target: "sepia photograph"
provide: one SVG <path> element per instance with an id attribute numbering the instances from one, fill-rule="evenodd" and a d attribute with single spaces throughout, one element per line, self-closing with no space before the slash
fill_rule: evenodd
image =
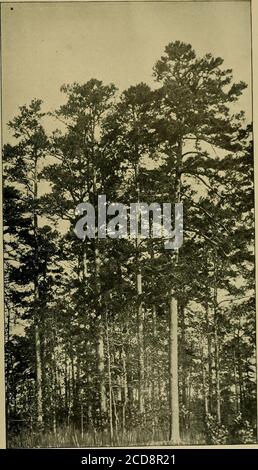
<path id="1" fill-rule="evenodd" d="M 257 444 L 257 375 L 255 273 L 255 233 L 252 57 L 252 14 L 250 1 L 153 1 L 7 2 L 1 4 L 2 121 L 2 179 L 4 346 L 6 448 L 66 448 L 204 446 L 241 446 Z M 84 464 L 99 464 L 98 457 L 89 454 Z"/>

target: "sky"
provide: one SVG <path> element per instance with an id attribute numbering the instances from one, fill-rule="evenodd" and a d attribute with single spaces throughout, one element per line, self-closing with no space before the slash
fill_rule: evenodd
<path id="1" fill-rule="evenodd" d="M 3 133 L 4 142 L 9 139 L 5 124 L 16 115 L 19 106 L 30 103 L 33 98 L 41 98 L 44 103 L 44 110 L 55 110 L 65 99 L 59 88 L 62 84 L 76 81 L 83 83 L 92 78 L 97 78 L 106 83 L 114 82 L 121 91 L 134 84 L 141 82 L 153 84 L 152 67 L 160 57 L 168 43 L 177 40 L 183 41 L 191 44 L 199 56 L 209 52 L 224 59 L 225 68 L 232 68 L 235 81 L 243 80 L 249 85 L 236 108 L 246 110 L 248 120 L 251 119 L 251 42 L 250 3 L 245 1 L 211 2 L 173 2 L 109 2 L 55 3 L 10 3 L 2 5 L 2 59 L 3 97 L 2 114 L 4 124 Z"/>

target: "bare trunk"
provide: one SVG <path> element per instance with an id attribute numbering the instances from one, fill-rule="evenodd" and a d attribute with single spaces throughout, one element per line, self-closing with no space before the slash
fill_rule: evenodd
<path id="1" fill-rule="evenodd" d="M 178 303 L 176 298 L 175 298 L 173 290 L 171 288 L 171 296 L 169 314 L 169 343 L 170 347 L 169 356 L 169 386 L 170 394 L 169 398 L 170 402 L 170 428 L 169 439 L 174 445 L 179 444 L 180 440 L 179 419 L 179 398 L 178 375 Z"/>
<path id="2" fill-rule="evenodd" d="M 98 329 L 97 352 L 98 367 L 99 377 L 99 383 L 100 405 L 100 409 L 102 417 L 106 414 L 107 410 L 106 394 L 105 375 L 105 360 L 104 337 L 102 321 L 102 308 L 101 289 L 99 277 L 100 273 L 100 259 L 99 250 L 97 244 L 98 243 L 96 240 L 95 251 L 95 270 L 96 284 L 96 288 L 98 299 L 97 313 L 98 315 Z"/>
<path id="3" fill-rule="evenodd" d="M 56 410 L 57 410 L 59 405 L 57 402 L 57 388 L 58 386 L 57 381 L 58 383 L 56 369 L 55 363 L 53 363 L 52 382 L 52 428 L 55 435 L 56 433 L 57 428 L 56 415 Z"/>
<path id="4" fill-rule="evenodd" d="M 41 346 L 39 328 L 37 322 L 35 325 L 35 336 L 36 358 L 36 386 L 37 408 L 37 423 L 39 428 L 42 428 L 43 422 L 43 404 L 42 383 L 42 374 L 41 353 Z"/>
<path id="5" fill-rule="evenodd" d="M 205 308 L 205 316 L 207 335 L 207 339 L 208 359 L 208 409 L 209 413 L 212 413 L 213 407 L 213 390 L 212 369 L 212 338 L 211 333 L 212 335 L 211 328 L 209 318 L 209 310 L 208 303 L 206 303 Z"/>
<path id="6" fill-rule="evenodd" d="M 243 376 L 241 363 L 242 361 L 241 362 L 240 344 L 239 331 L 238 329 L 237 336 L 237 347 L 236 351 L 237 355 L 237 367 L 238 371 L 239 395 L 239 410 L 242 414 L 243 413 L 244 403 L 244 399 L 243 380 Z"/>
<path id="7" fill-rule="evenodd" d="M 215 357 L 215 370 L 216 392 L 216 415 L 218 424 L 221 424 L 221 397 L 220 374 L 220 358 L 219 349 L 218 326 L 218 314 L 217 307 L 218 309 L 217 298 L 217 257 L 215 253 L 214 266 L 214 297 L 213 301 L 214 309 L 214 335 Z"/>
<path id="8" fill-rule="evenodd" d="M 72 410 L 71 408 L 72 414 L 72 419 L 74 422 L 75 410 L 76 403 L 75 394 L 76 396 L 75 387 L 75 372 L 74 361 L 73 352 L 71 352 L 71 358 L 70 356 L 71 362 L 71 379 L 72 403 Z M 71 347 L 72 349 L 72 346 Z"/>
<path id="9" fill-rule="evenodd" d="M 127 374 L 126 361 L 126 357 L 124 349 L 124 346 L 122 349 L 121 357 L 122 355 L 123 373 L 123 384 L 122 411 L 122 431 L 123 435 L 125 433 L 126 421 L 126 411 L 128 399 L 128 383 Z"/>
<path id="10" fill-rule="evenodd" d="M 67 355 L 65 351 L 64 360 L 64 394 L 65 404 L 65 408 L 66 416 L 68 413 L 68 397 L 69 393 L 68 388 L 68 372 L 67 359 Z"/>
<path id="11" fill-rule="evenodd" d="M 144 416 L 144 392 L 145 388 L 144 365 L 145 367 L 144 360 L 144 315 L 141 298 L 142 294 L 142 277 L 141 273 L 137 273 L 137 292 L 139 301 L 138 302 L 137 322 L 138 328 L 138 337 L 139 359 L 139 375 L 138 388 L 139 410 L 140 414 Z"/>
<path id="12" fill-rule="evenodd" d="M 181 349 L 180 347 L 181 353 L 181 373 L 182 379 L 181 377 L 182 383 L 182 403 L 186 411 L 187 409 L 187 368 L 186 355 L 185 332 L 186 328 L 185 321 L 185 311 L 184 306 L 180 304 L 179 306 L 181 321 Z"/>
<path id="13" fill-rule="evenodd" d="M 39 325 L 40 318 L 39 317 L 40 313 L 39 298 L 39 283 L 37 271 L 38 269 L 38 239 L 37 241 L 38 233 L 38 217 L 35 208 L 33 210 L 33 228 L 34 232 L 35 252 L 34 254 L 35 258 L 35 267 L 34 288 L 35 314 L 34 320 L 35 342 L 35 351 L 36 373 L 36 392 L 37 414 L 37 423 L 40 430 L 43 425 L 43 398 L 42 375 L 41 345 Z M 34 179 L 34 186 L 33 195 L 34 203 L 37 199 L 38 195 L 38 179 L 37 158 L 35 158 Z"/>
<path id="14" fill-rule="evenodd" d="M 11 362 L 8 354 L 6 357 L 6 388 L 7 386 L 6 395 L 6 420 L 8 428 L 9 426 L 10 405 L 11 391 L 10 382 L 9 378 L 11 369 Z M 5 306 L 4 310 L 6 313 L 6 318 L 5 339 L 5 343 L 8 347 L 9 349 L 10 331 L 10 310 L 7 301 L 5 301 Z"/>
<path id="15" fill-rule="evenodd" d="M 136 279 L 137 296 L 138 300 L 137 317 L 138 339 L 138 396 L 139 412 L 142 417 L 144 422 L 145 416 L 144 417 L 145 410 L 145 380 L 144 371 L 145 367 L 144 354 L 144 314 L 142 298 L 142 276 L 140 264 L 140 253 L 139 249 L 140 241 L 138 234 L 139 227 L 137 227 L 136 250 L 136 261 L 138 269 Z M 139 175 L 139 163 L 137 163 L 135 171 L 136 184 L 137 200 L 138 204 L 140 201 L 140 188 L 138 179 Z M 137 223 L 139 226 L 140 217 L 138 209 L 137 212 Z"/>
<path id="16" fill-rule="evenodd" d="M 154 347 L 152 351 L 152 363 L 151 386 L 151 397 L 153 405 L 152 422 L 152 427 L 153 439 L 155 438 L 155 434 L 157 425 L 157 419 L 158 413 L 157 415 L 158 397 L 158 378 L 156 358 L 156 354 L 157 328 L 156 309 L 155 305 L 153 305 L 152 310 L 152 319 L 153 339 Z"/>
<path id="17" fill-rule="evenodd" d="M 170 291 L 169 314 L 169 378 L 170 424 L 169 440 L 174 444 L 180 444 L 179 412 L 179 391 L 178 368 L 178 302 L 175 291 L 172 287 Z M 182 154 L 182 142 L 181 139 L 178 143 L 178 148 L 175 179 L 175 185 L 174 189 L 175 193 L 175 200 L 178 204 L 181 199 L 181 176 Z M 179 253 L 177 250 L 175 266 L 177 265 L 179 258 Z"/>
<path id="18" fill-rule="evenodd" d="M 236 413 L 239 413 L 240 411 L 239 395 L 238 388 L 239 390 L 239 386 L 237 378 L 237 373 L 236 358 L 236 354 L 235 349 L 234 347 L 233 356 L 233 362 L 234 378 L 235 396 L 235 401 Z"/>
<path id="19" fill-rule="evenodd" d="M 203 390 L 204 408 L 204 412 L 205 418 L 206 418 L 209 412 L 208 403 L 207 384 L 206 373 L 206 365 L 205 361 L 204 348 L 202 347 L 201 357 L 202 363 L 202 386 Z"/>
<path id="20" fill-rule="evenodd" d="M 221 399 L 220 380 L 220 370 L 219 351 L 218 336 L 217 332 L 217 328 L 216 327 L 215 336 L 215 367 L 216 387 L 216 412 L 217 420 L 220 425 L 221 422 Z"/>
<path id="21" fill-rule="evenodd" d="M 103 330 L 102 325 L 99 325 L 98 340 L 97 350 L 98 364 L 99 379 L 100 383 L 99 382 L 100 404 L 100 409 L 102 414 L 105 414 L 107 411 L 106 393 L 105 378 L 105 366 L 104 345 Z"/>
<path id="22" fill-rule="evenodd" d="M 81 439 L 85 438 L 84 437 L 84 411 L 83 404 L 81 401 L 80 410 L 80 421 L 81 435 Z"/>
<path id="23" fill-rule="evenodd" d="M 109 344 L 109 328 L 108 324 L 107 315 L 106 316 L 106 335 L 107 355 L 107 359 L 108 379 L 109 399 L 109 424 L 110 436 L 110 440 L 111 446 L 113 443 L 113 439 L 114 435 L 113 430 L 113 420 L 112 399 L 112 386 L 111 365 L 110 349 Z"/>

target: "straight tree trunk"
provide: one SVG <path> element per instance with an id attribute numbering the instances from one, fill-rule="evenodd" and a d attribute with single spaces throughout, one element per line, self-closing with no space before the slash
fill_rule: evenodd
<path id="1" fill-rule="evenodd" d="M 106 393 L 105 376 L 105 357 L 103 332 L 103 328 L 102 325 L 99 325 L 98 338 L 97 352 L 98 364 L 99 382 L 100 404 L 100 408 L 102 415 L 106 413 L 107 411 Z"/>
<path id="2" fill-rule="evenodd" d="M 67 355 L 65 351 L 64 358 L 64 396 L 65 412 L 67 417 L 68 411 L 68 395 L 69 397 L 68 384 L 69 380 L 68 379 L 68 370 L 67 359 Z"/>
<path id="3" fill-rule="evenodd" d="M 157 336 L 157 326 L 156 309 L 155 305 L 153 305 L 152 310 L 152 321 L 153 341 L 155 346 L 152 351 L 152 364 L 151 371 L 152 369 L 151 378 L 151 395 L 153 410 L 152 416 L 153 438 L 154 440 L 157 424 L 157 417 L 158 395 L 158 383 L 157 364 L 156 360 Z"/>
<path id="4" fill-rule="evenodd" d="M 71 357 L 70 355 L 71 363 L 71 379 L 72 403 L 72 420 L 74 421 L 75 412 L 76 404 L 76 393 L 75 386 L 76 388 L 75 381 L 75 370 L 74 357 L 72 349 L 73 346 L 71 344 Z"/>
<path id="5" fill-rule="evenodd" d="M 218 424 L 221 424 L 221 400 L 220 379 L 220 369 L 219 350 L 218 335 L 217 331 L 217 327 L 214 328 L 216 328 L 215 333 L 215 367 L 216 387 L 216 412 L 217 420 Z"/>
<path id="6" fill-rule="evenodd" d="M 212 414 L 213 406 L 213 389 L 212 368 L 212 344 L 211 327 L 209 317 L 209 311 L 208 302 L 206 302 L 205 307 L 205 317 L 207 336 L 207 341 L 208 363 L 208 412 Z"/>
<path id="7" fill-rule="evenodd" d="M 213 301 L 214 309 L 214 336 L 215 358 L 215 370 L 216 392 L 216 415 L 218 424 L 221 424 L 221 397 L 220 374 L 220 358 L 219 349 L 218 326 L 218 314 L 217 307 L 218 309 L 217 298 L 217 257 L 215 254 L 214 267 L 214 277 L 215 275 L 214 284 L 214 297 Z"/>
<path id="8" fill-rule="evenodd" d="M 233 362 L 234 378 L 235 396 L 235 401 L 236 413 L 238 414 L 240 411 L 239 394 L 238 389 L 239 391 L 239 385 L 237 377 L 237 371 L 236 358 L 236 354 L 235 347 L 234 345 L 233 358 Z"/>
<path id="9" fill-rule="evenodd" d="M 107 315 L 106 313 L 106 335 L 107 355 L 107 361 L 108 377 L 108 381 L 109 401 L 109 424 L 110 436 L 110 440 L 111 446 L 113 443 L 114 434 L 113 425 L 113 420 L 112 399 L 112 382 L 111 367 L 110 346 L 109 333 L 109 329 Z"/>
<path id="10" fill-rule="evenodd" d="M 139 251 L 140 239 L 138 232 L 139 227 L 137 228 L 136 247 L 136 257 L 137 269 L 136 282 L 138 306 L 137 307 L 137 317 L 138 339 L 138 394 L 139 412 L 143 419 L 143 422 L 145 419 L 145 376 L 144 372 L 145 368 L 144 353 L 144 314 L 142 298 L 142 274 L 141 272 Z M 140 188 L 138 179 L 139 175 L 139 161 L 136 166 L 135 172 L 137 199 L 138 205 L 140 202 Z M 137 209 L 137 222 L 138 226 L 139 226 L 139 212 Z"/>
<path id="11" fill-rule="evenodd" d="M 138 333 L 138 337 L 139 359 L 139 375 L 138 388 L 139 410 L 140 414 L 144 417 L 144 410 L 145 412 L 144 403 L 144 394 L 145 384 L 144 369 L 145 365 L 144 356 L 144 315 L 141 297 L 142 295 L 142 277 L 141 273 L 137 273 L 137 283 L 138 305 L 138 313 L 137 317 Z"/>
<path id="12" fill-rule="evenodd" d="M 84 410 L 83 403 L 81 400 L 80 409 L 80 422 L 81 436 L 82 441 L 84 437 Z"/>
<path id="13" fill-rule="evenodd" d="M 59 405 L 57 402 L 57 392 L 58 384 L 56 367 L 56 363 L 55 352 L 53 348 L 52 355 L 52 375 L 51 379 L 52 383 L 51 385 L 52 391 L 51 389 L 52 413 L 52 428 L 55 435 L 56 433 L 57 428 L 56 415 L 56 409 L 57 411 Z"/>
<path id="14" fill-rule="evenodd" d="M 180 444 L 179 412 L 179 391 L 178 368 L 178 302 L 173 287 L 170 290 L 169 315 L 169 378 L 170 424 L 169 440 L 174 444 Z M 176 165 L 175 184 L 174 193 L 175 191 L 175 202 L 179 203 L 181 199 L 181 177 L 182 155 L 182 140 L 179 140 L 178 145 L 177 161 Z M 176 257 L 176 264 L 178 263 L 179 255 L 177 250 Z"/>
<path id="15" fill-rule="evenodd" d="M 181 319 L 181 332 L 182 330 L 181 339 L 181 351 L 182 361 L 181 359 L 182 365 L 182 373 L 181 371 L 182 377 L 182 403 L 186 410 L 187 408 L 187 382 L 186 361 L 186 357 L 185 332 L 186 328 L 185 321 L 185 311 L 184 306 L 180 304 L 179 307 Z"/>
<path id="16" fill-rule="evenodd" d="M 41 429 L 43 425 L 43 403 L 42 382 L 42 375 L 41 354 L 41 345 L 39 327 L 36 321 L 35 324 L 35 337 L 36 359 L 36 386 L 37 408 L 37 420 L 38 428 Z"/>
<path id="17" fill-rule="evenodd" d="M 204 412 L 205 418 L 206 418 L 209 412 L 208 403 L 207 384 L 206 373 L 206 364 L 205 359 L 204 348 L 203 346 L 201 352 L 202 370 L 202 384 L 203 392 L 204 408 Z"/>
<path id="18" fill-rule="evenodd" d="M 104 340 L 103 321 L 102 314 L 101 310 L 103 307 L 101 299 L 101 292 L 99 276 L 100 274 L 100 259 L 98 247 L 96 240 L 95 253 L 95 268 L 96 284 L 96 288 L 98 299 L 98 307 L 97 311 L 98 317 L 98 327 L 97 350 L 98 371 L 99 379 L 99 383 L 100 405 L 100 409 L 102 417 L 107 411 L 106 391 L 105 378 L 105 357 Z"/>
<path id="19" fill-rule="evenodd" d="M 244 393 L 243 388 L 244 390 L 243 383 L 243 376 L 241 363 L 242 361 L 240 350 L 240 344 L 239 331 L 238 329 L 237 336 L 237 347 L 236 351 L 237 361 L 238 377 L 239 381 L 239 410 L 242 414 L 243 413 L 244 405 Z"/>
<path id="20" fill-rule="evenodd" d="M 128 357 L 127 360 L 127 364 L 128 364 L 127 371 L 127 380 L 128 400 L 128 404 L 129 418 L 129 422 L 131 422 L 133 414 L 134 398 L 134 380 L 132 368 L 130 362 L 128 363 Z"/>
<path id="21" fill-rule="evenodd" d="M 122 359 L 123 375 L 123 379 L 122 381 L 123 385 L 122 404 L 122 432 L 124 436 L 126 425 L 126 411 L 128 400 L 128 380 L 127 376 L 126 357 L 124 347 L 122 347 L 121 357 Z"/>
<path id="22" fill-rule="evenodd" d="M 6 357 L 6 388 L 7 386 L 6 395 L 6 420 L 8 428 L 9 428 L 10 424 L 9 420 L 10 410 L 10 399 L 11 393 L 10 380 L 11 362 L 8 354 Z M 5 339 L 5 346 L 6 344 L 9 348 L 10 334 L 10 317 L 11 319 L 10 311 L 7 300 L 5 300 L 5 305 L 4 310 L 6 313 L 6 318 Z"/>
<path id="23" fill-rule="evenodd" d="M 38 233 L 38 218 L 35 207 L 33 210 L 33 228 L 34 232 L 35 252 L 35 259 L 34 292 L 34 298 L 36 314 L 35 313 L 34 322 L 35 346 L 36 377 L 36 392 L 37 414 L 37 424 L 40 431 L 43 425 L 43 397 L 42 374 L 41 344 L 40 330 L 39 305 L 39 283 L 37 271 L 38 269 L 38 239 L 37 241 Z M 38 197 L 38 177 L 37 158 L 35 155 L 34 180 L 33 198 L 34 204 Z"/>
<path id="24" fill-rule="evenodd" d="M 180 444 L 179 416 L 179 401 L 178 378 L 178 317 L 177 319 L 178 311 L 178 303 L 173 291 L 171 288 L 171 297 L 169 309 L 169 377 L 169 387 L 170 417 L 170 425 L 169 440 L 175 445 Z"/>

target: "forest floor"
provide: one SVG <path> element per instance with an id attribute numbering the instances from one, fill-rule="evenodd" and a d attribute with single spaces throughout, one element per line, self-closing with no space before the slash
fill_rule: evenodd
<path id="1" fill-rule="evenodd" d="M 164 446 L 174 446 L 169 440 L 168 431 L 160 429 L 154 433 L 147 429 L 137 428 L 114 433 L 113 439 L 110 438 L 110 434 L 108 430 L 100 432 L 94 431 L 82 431 L 70 426 L 58 427 L 55 432 L 51 430 L 40 432 L 30 429 L 18 429 L 7 432 L 7 448 L 57 448 L 120 447 L 132 447 L 147 446 L 151 447 Z M 254 432 L 236 437 L 231 434 L 222 437 L 216 436 L 211 440 L 203 431 L 192 428 L 182 432 L 180 446 L 198 445 L 202 446 L 211 444 L 219 445 L 252 444 L 256 443 L 256 433 Z"/>
<path id="2" fill-rule="evenodd" d="M 143 431 L 139 432 L 134 430 L 125 432 L 124 435 L 118 434 L 111 440 L 108 432 L 96 433 L 98 432 L 87 432 L 82 434 L 80 431 L 68 428 L 61 428 L 54 432 L 39 433 L 31 431 L 12 432 L 8 434 L 7 443 L 7 448 L 48 448 L 53 447 L 58 448 L 73 447 L 77 448 L 90 447 L 105 447 L 119 446 L 123 447 L 146 446 L 172 446 L 166 434 L 160 431 L 156 439 L 151 436 L 146 435 Z M 207 443 L 204 435 L 186 436 L 182 439 L 181 445 L 203 445 Z"/>

